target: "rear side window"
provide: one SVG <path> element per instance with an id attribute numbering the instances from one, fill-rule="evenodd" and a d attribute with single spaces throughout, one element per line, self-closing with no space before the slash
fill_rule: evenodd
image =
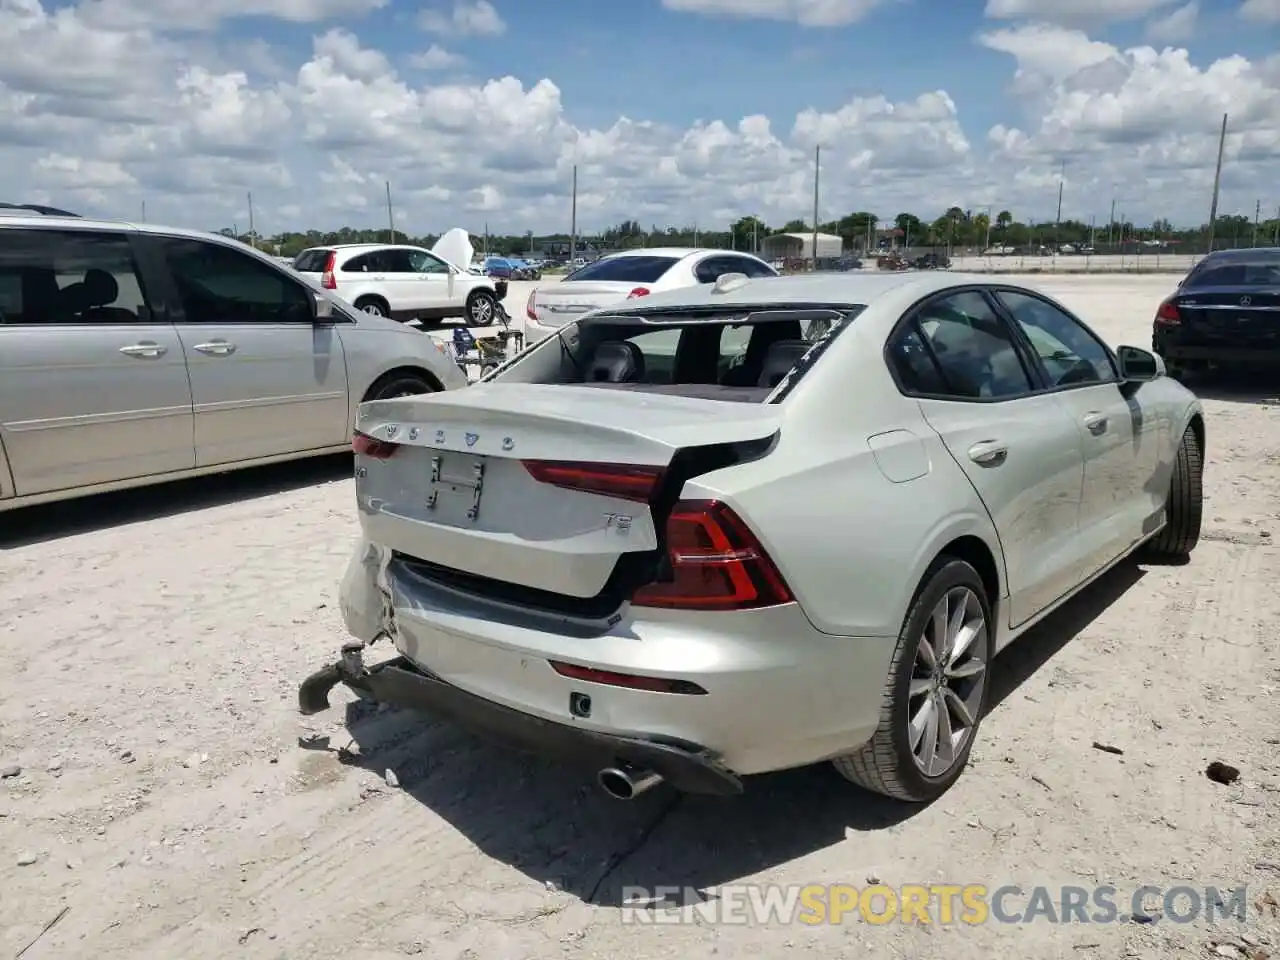
<path id="1" fill-rule="evenodd" d="M 1226 261 L 1203 263 L 1192 272 L 1184 285 L 1184 289 L 1194 289 L 1225 286 L 1280 286 L 1280 258 L 1260 258 L 1254 259 L 1243 258 Z"/>
<path id="2" fill-rule="evenodd" d="M 7 230 L 0 232 L 0 325 L 57 324 L 112 324 L 146 322 L 150 317 L 127 235 L 95 231 L 45 230 Z"/>
<path id="3" fill-rule="evenodd" d="M 301 252 L 293 263 L 293 268 L 300 272 L 322 273 L 332 252 L 331 250 L 315 248 Z"/>
<path id="4" fill-rule="evenodd" d="M 586 265 L 565 278 L 567 280 L 583 280 L 637 283 L 655 283 L 677 262 L 678 257 L 637 255 L 605 258 Z"/>

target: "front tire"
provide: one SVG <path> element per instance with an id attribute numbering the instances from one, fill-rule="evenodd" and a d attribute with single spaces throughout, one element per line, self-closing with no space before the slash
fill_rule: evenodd
<path id="1" fill-rule="evenodd" d="M 943 556 L 929 568 L 906 617 L 891 662 L 882 700 L 879 725 L 871 739 L 857 752 L 832 760 L 839 773 L 859 787 L 903 801 L 922 803 L 937 799 L 957 780 L 965 768 L 986 707 L 995 628 L 987 592 L 977 571 L 964 560 Z"/>
<path id="2" fill-rule="evenodd" d="M 390 310 L 387 302 L 378 297 L 369 296 L 358 299 L 354 305 L 360 310 L 372 316 L 386 317 L 390 317 Z"/>
<path id="3" fill-rule="evenodd" d="M 487 290 L 476 290 L 471 293 L 466 302 L 466 316 L 468 325 L 482 327 L 491 325 L 495 318 L 497 301 L 495 295 Z"/>
<path id="4" fill-rule="evenodd" d="M 408 371 L 393 371 L 375 382 L 369 389 L 364 398 L 364 401 L 391 399 L 438 392 L 438 387 L 430 382 L 423 375 Z"/>
<path id="5" fill-rule="evenodd" d="M 1156 562 L 1184 562 L 1198 543 L 1202 526 L 1203 504 L 1203 455 L 1196 433 L 1189 426 L 1184 433 L 1176 457 L 1166 501 L 1166 524 L 1160 533 L 1146 543 L 1138 559 Z"/>

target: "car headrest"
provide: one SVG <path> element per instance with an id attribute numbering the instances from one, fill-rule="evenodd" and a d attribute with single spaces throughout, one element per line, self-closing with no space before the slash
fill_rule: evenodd
<path id="1" fill-rule="evenodd" d="M 797 362 L 804 356 L 813 345 L 806 340 L 783 340 L 771 345 L 765 358 L 757 386 L 771 388 L 776 387 Z"/>
<path id="2" fill-rule="evenodd" d="M 106 306 L 115 302 L 119 295 L 119 285 L 114 276 L 105 270 L 98 268 L 92 268 L 86 271 L 83 281 L 84 287 L 84 294 L 90 307 Z"/>
<path id="3" fill-rule="evenodd" d="M 637 381 L 644 372 L 644 355 L 638 346 L 630 341 L 606 341 L 597 346 L 590 362 L 587 366 L 585 378 L 588 382 L 624 383 Z"/>

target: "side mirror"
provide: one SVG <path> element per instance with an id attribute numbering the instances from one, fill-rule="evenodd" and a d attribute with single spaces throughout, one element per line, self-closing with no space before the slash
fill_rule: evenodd
<path id="1" fill-rule="evenodd" d="M 1126 382 L 1148 382 L 1166 374 L 1165 365 L 1159 356 L 1149 351 L 1131 346 L 1120 346 L 1117 352 L 1117 358 L 1119 362 L 1121 379 Z"/>

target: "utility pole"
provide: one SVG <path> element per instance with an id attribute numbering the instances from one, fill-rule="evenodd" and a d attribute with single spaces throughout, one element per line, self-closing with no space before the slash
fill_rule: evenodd
<path id="1" fill-rule="evenodd" d="M 1108 244 L 1112 245 L 1114 242 L 1115 216 L 1115 205 L 1116 203 L 1114 195 L 1112 196 L 1110 216 L 1108 226 Z"/>
<path id="2" fill-rule="evenodd" d="M 813 269 L 817 270 L 818 250 L 819 197 L 820 159 L 820 145 L 815 147 L 814 194 L 812 249 Z"/>
<path id="3" fill-rule="evenodd" d="M 571 215 L 571 229 L 569 259 L 570 259 L 570 269 L 572 269 L 573 262 L 576 258 L 576 244 L 577 238 L 576 215 L 577 173 L 577 165 L 575 164 L 572 169 Z"/>
<path id="4" fill-rule="evenodd" d="M 1222 121 L 1210 211 L 1207 252 L 1212 253 L 1214 248 L 1217 214 L 1219 198 L 1223 157 L 1228 120 L 1228 114 L 1224 113 Z"/>
<path id="5" fill-rule="evenodd" d="M 1060 169 L 1059 186 L 1057 204 L 1057 210 L 1055 222 L 1055 228 L 1060 224 L 1062 212 L 1063 193 L 1065 178 L 1065 160 L 1062 160 Z"/>
<path id="6" fill-rule="evenodd" d="M 248 191 L 247 195 L 249 226 L 249 234 L 251 246 L 256 250 L 256 241 L 254 221 L 254 214 L 252 193 Z"/>
<path id="7" fill-rule="evenodd" d="M 146 221 L 146 203 L 144 199 L 141 203 L 141 221 L 145 223 Z"/>
<path id="8" fill-rule="evenodd" d="M 395 243 L 395 231 L 393 211 L 389 181 L 385 181 L 386 204 L 388 217 L 389 231 L 389 243 Z"/>
<path id="9" fill-rule="evenodd" d="M 1260 221 L 1261 201 L 1257 199 L 1255 206 L 1255 216 L 1253 229 L 1252 246 L 1257 247 L 1259 225 Z"/>
<path id="10" fill-rule="evenodd" d="M 752 228 L 752 234 L 753 254 L 758 256 L 759 252 L 758 233 L 758 218 L 753 217 Z"/>

